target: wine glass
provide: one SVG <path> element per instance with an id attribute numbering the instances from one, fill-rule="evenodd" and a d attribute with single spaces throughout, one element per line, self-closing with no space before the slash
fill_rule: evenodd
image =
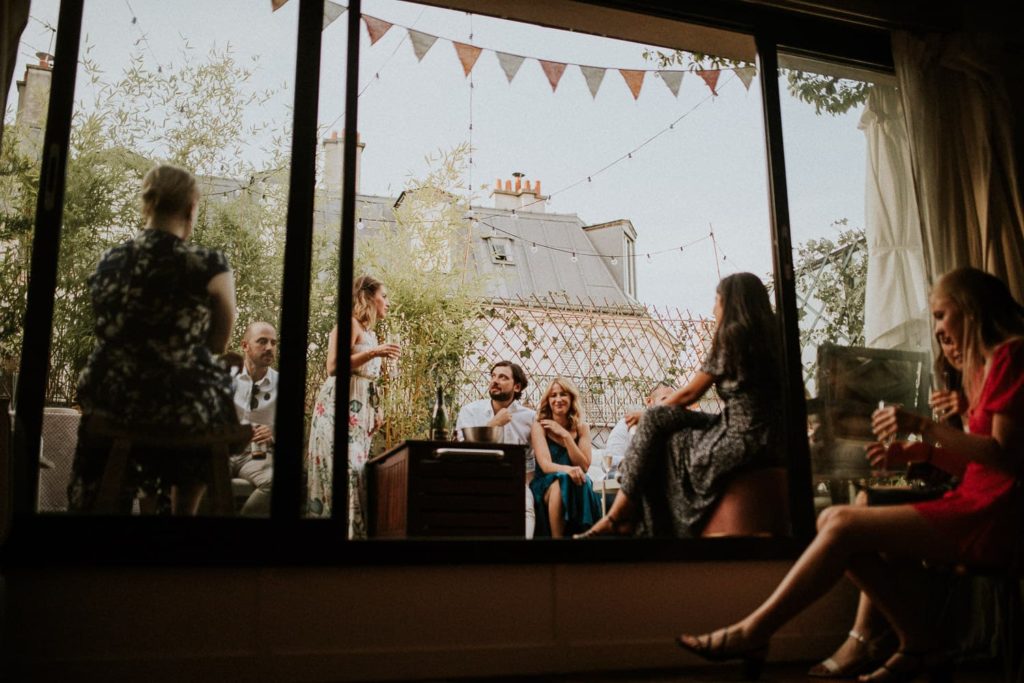
<path id="1" fill-rule="evenodd" d="M 601 457 L 601 468 L 605 474 L 603 479 L 608 479 L 611 472 L 614 466 L 613 454 L 609 453 L 604 453 Z"/>

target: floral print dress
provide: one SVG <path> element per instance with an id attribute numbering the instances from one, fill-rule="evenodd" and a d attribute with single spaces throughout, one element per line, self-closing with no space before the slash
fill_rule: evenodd
<path id="1" fill-rule="evenodd" d="M 133 239 L 105 252 L 89 282 L 95 321 L 96 344 L 78 381 L 78 400 L 84 413 L 68 493 L 71 510 L 91 510 L 105 463 L 109 444 L 89 443 L 85 430 L 90 415 L 97 415 L 133 427 L 155 426 L 201 432 L 237 422 L 230 375 L 215 359 L 207 345 L 211 319 L 210 298 L 206 288 L 213 277 L 231 269 L 224 254 L 192 244 L 167 232 L 148 228 Z M 130 467 L 131 480 L 123 495 L 128 504 L 136 491 L 155 494 L 173 484 L 205 478 L 204 457 L 151 457 L 133 452 Z"/>
<path id="2" fill-rule="evenodd" d="M 376 408 L 375 381 L 380 374 L 381 358 L 374 358 L 352 371 L 349 388 L 348 427 L 348 458 L 349 538 L 362 539 L 367 537 L 365 466 L 369 455 Z M 333 448 L 336 378 L 330 375 L 324 382 L 317 397 L 312 420 L 307 458 L 308 493 L 307 500 L 308 515 L 316 517 L 329 517 L 332 509 Z M 375 333 L 365 329 L 351 350 L 353 354 L 368 351 L 378 345 Z"/>

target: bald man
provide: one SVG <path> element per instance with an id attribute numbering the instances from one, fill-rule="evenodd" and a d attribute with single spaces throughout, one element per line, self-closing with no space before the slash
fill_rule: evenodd
<path id="1" fill-rule="evenodd" d="M 241 370 L 234 378 L 234 400 L 239 422 L 253 425 L 253 438 L 247 450 L 231 457 L 232 477 L 248 480 L 255 488 L 241 510 L 243 515 L 267 516 L 270 510 L 270 493 L 273 471 L 274 429 L 278 384 L 278 373 L 272 366 L 275 362 L 278 339 L 275 328 L 269 323 L 260 321 L 250 324 L 246 330 L 241 343 L 243 366 Z"/>

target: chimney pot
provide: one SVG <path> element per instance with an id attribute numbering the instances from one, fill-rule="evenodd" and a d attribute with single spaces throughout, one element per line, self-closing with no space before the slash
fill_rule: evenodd
<path id="1" fill-rule="evenodd" d="M 330 140 L 335 141 L 338 139 L 338 134 L 337 130 L 332 130 L 330 138 Z"/>
<path id="2" fill-rule="evenodd" d="M 530 191 L 531 193 L 531 181 L 527 180 L 525 182 L 525 191 L 529 193 Z"/>
<path id="3" fill-rule="evenodd" d="M 52 57 L 53 56 L 45 52 L 35 52 L 35 55 L 39 61 L 39 66 L 46 68 L 51 68 Z"/>
<path id="4" fill-rule="evenodd" d="M 499 177 L 496 181 L 495 189 L 500 191 L 502 187 L 502 183 L 500 178 Z"/>
<path id="5" fill-rule="evenodd" d="M 512 184 L 511 180 L 506 180 L 505 183 L 505 191 L 507 192 L 511 192 L 512 190 Z"/>
<path id="6" fill-rule="evenodd" d="M 517 177 L 515 181 L 515 190 L 517 193 L 521 191 L 522 187 L 522 181 L 520 177 Z"/>
<path id="7" fill-rule="evenodd" d="M 535 187 L 534 189 L 535 193 L 539 198 L 541 195 L 541 182 L 542 181 L 538 180 L 535 183 Z"/>

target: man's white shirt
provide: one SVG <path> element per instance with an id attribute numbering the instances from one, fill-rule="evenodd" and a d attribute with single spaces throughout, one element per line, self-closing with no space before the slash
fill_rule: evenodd
<path id="1" fill-rule="evenodd" d="M 535 460 L 530 443 L 530 435 L 532 424 L 535 418 L 535 411 L 522 405 L 519 401 L 514 401 L 509 405 L 510 421 L 503 426 L 503 442 L 511 444 L 522 444 L 527 446 L 526 461 L 526 472 L 533 472 L 535 468 Z M 485 426 L 495 415 L 490 397 L 464 405 L 460 410 L 456 422 L 456 429 Z"/>
<path id="2" fill-rule="evenodd" d="M 254 388 L 252 378 L 244 367 L 234 378 L 234 401 L 239 421 L 243 424 L 257 424 L 269 426 L 274 431 L 277 398 L 279 373 L 274 368 L 268 368 L 263 378 L 256 382 Z M 251 408 L 254 395 L 258 406 L 254 409 Z M 268 451 L 273 451 L 273 444 L 268 444 Z"/>

